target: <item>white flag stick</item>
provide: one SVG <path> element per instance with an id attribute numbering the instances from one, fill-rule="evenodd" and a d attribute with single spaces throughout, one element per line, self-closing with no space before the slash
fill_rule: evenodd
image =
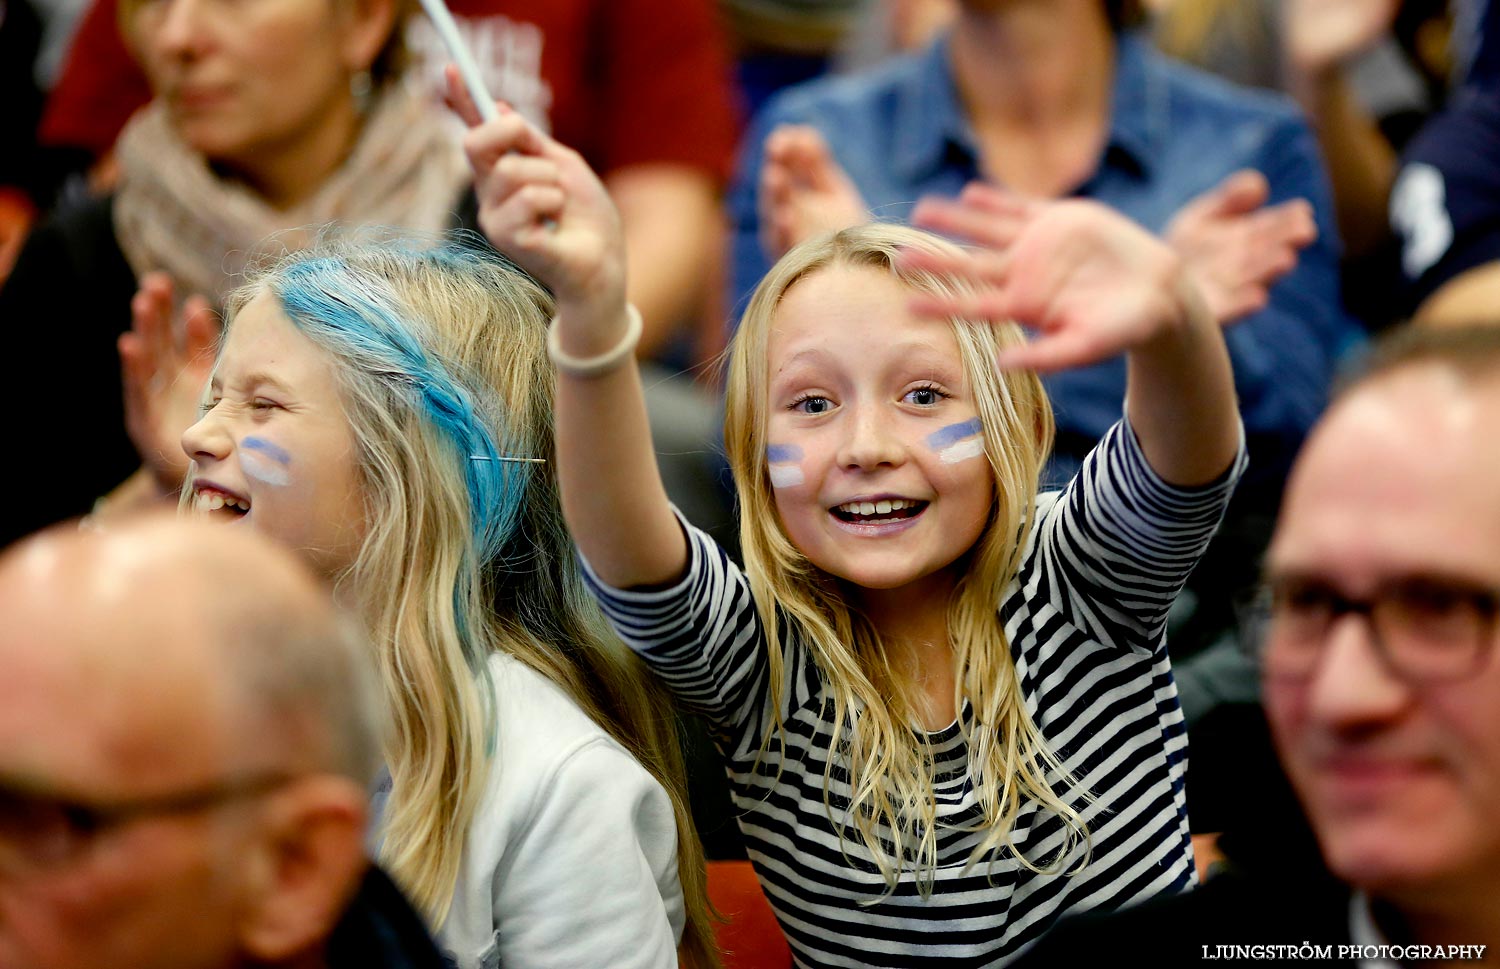
<path id="1" fill-rule="evenodd" d="M 494 101 L 487 89 L 477 64 L 461 37 L 451 14 L 442 0 L 420 0 L 422 6 L 432 22 L 458 69 L 471 97 L 484 121 L 489 122 L 498 117 L 498 111 Z"/>

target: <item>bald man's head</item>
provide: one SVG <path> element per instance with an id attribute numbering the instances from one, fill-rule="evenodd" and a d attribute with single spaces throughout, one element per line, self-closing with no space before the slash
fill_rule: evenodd
<path id="1" fill-rule="evenodd" d="M 367 783 L 378 763 L 378 686 L 353 628 L 332 606 L 329 595 L 295 557 L 251 532 L 164 517 L 146 519 L 106 532 L 55 530 L 20 543 L 0 557 L 0 667 L 29 661 L 76 671 L 76 682 L 68 690 L 79 704 L 134 707 L 126 698 L 163 695 L 174 682 L 206 702 L 198 732 L 225 746 L 224 756 L 263 758 L 273 737 L 290 749 L 274 752 L 287 768 L 334 770 Z"/>
<path id="2" fill-rule="evenodd" d="M 273 961 L 306 944 L 343 905 L 358 880 L 364 794 L 378 762 L 379 691 L 359 639 L 333 607 L 329 594 L 294 557 L 249 531 L 175 519 L 147 519 L 105 532 L 51 531 L 0 554 L 0 808 L 20 811 L 46 829 L 10 840 L 0 824 L 0 966 L 65 967 L 108 964 L 129 969 L 233 965 L 245 952 Z M 325 862 L 327 877 L 277 884 L 278 867 L 252 863 L 303 836 Z M 317 899 L 293 897 L 316 883 Z"/>

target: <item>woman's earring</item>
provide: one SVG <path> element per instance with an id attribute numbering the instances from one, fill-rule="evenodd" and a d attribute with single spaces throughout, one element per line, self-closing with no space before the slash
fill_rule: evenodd
<path id="1" fill-rule="evenodd" d="M 360 70 L 351 74 L 349 81 L 350 91 L 360 112 L 364 113 L 369 109 L 373 88 L 373 79 L 369 70 Z"/>

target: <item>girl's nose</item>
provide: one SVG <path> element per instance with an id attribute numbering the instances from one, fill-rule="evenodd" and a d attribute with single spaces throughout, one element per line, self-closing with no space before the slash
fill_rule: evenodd
<path id="1" fill-rule="evenodd" d="M 216 410 L 210 410 L 184 432 L 181 439 L 182 448 L 190 459 L 202 465 L 209 462 L 225 460 L 232 449 L 232 438 L 223 424 L 223 420 L 216 415 Z"/>
<path id="2" fill-rule="evenodd" d="M 848 417 L 848 433 L 842 445 L 838 459 L 841 466 L 849 470 L 871 470 L 883 466 L 894 466 L 902 462 L 905 450 L 887 416 L 881 413 L 878 408 L 865 407 Z"/>

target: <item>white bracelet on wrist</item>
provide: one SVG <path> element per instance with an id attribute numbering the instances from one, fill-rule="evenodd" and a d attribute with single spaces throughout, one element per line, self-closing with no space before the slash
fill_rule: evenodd
<path id="1" fill-rule="evenodd" d="M 547 337 L 547 349 L 549 357 L 559 372 L 572 377 L 585 378 L 598 377 L 618 369 L 623 363 L 631 358 L 643 332 L 642 317 L 634 305 L 626 303 L 626 331 L 618 344 L 603 353 L 590 357 L 575 357 L 563 350 L 560 344 L 556 317 L 550 324 Z"/>

